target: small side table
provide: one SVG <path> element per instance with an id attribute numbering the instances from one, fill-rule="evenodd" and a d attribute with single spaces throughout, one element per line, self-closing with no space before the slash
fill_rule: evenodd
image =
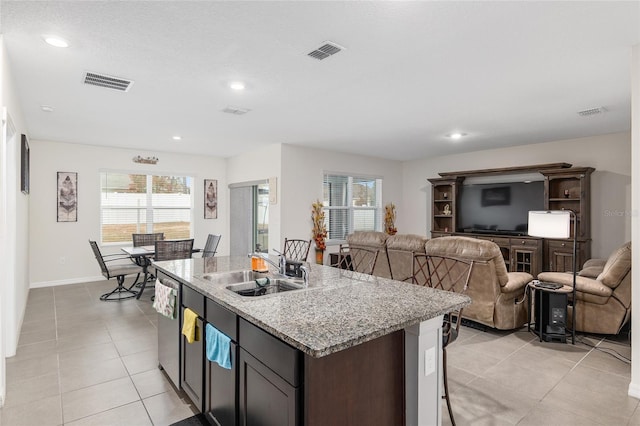
<path id="1" fill-rule="evenodd" d="M 535 280 L 527 284 L 529 318 L 527 330 L 531 331 L 531 313 L 532 296 L 535 298 L 534 331 L 539 337 L 540 341 L 558 341 L 566 344 L 568 294 L 572 294 L 573 288 L 566 285 L 556 289 L 541 286 L 539 281 Z M 575 330 L 571 329 L 572 344 L 575 344 Z"/>

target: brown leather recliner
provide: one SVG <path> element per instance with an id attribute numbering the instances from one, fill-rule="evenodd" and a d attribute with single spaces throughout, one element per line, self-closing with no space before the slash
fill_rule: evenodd
<path id="1" fill-rule="evenodd" d="M 527 308 L 524 296 L 527 283 L 533 280 L 533 276 L 523 272 L 508 272 L 502 255 L 498 245 L 494 242 L 466 237 L 453 236 L 432 239 L 426 242 L 425 247 L 427 255 L 448 257 L 476 261 L 473 266 L 466 295 L 472 298 L 472 303 L 462 311 L 462 317 L 494 328 L 506 330 L 518 328 L 527 323 Z"/>
<path id="2" fill-rule="evenodd" d="M 413 267 L 413 259 L 414 253 L 425 253 L 425 244 L 428 240 L 427 237 L 413 234 L 397 234 L 387 238 L 386 245 L 391 275 L 394 280 L 412 282 L 414 272 Z"/>
<path id="3" fill-rule="evenodd" d="M 576 331 L 603 334 L 617 334 L 630 319 L 631 311 L 631 243 L 627 242 L 612 253 L 606 261 L 602 259 L 591 259 L 586 262 L 576 278 Z M 570 286 L 574 285 L 572 273 L 551 272 L 544 272 L 538 275 L 538 280 L 554 282 Z M 568 315 L 569 322 L 573 319 L 570 305 Z M 571 322 L 568 327 L 572 327 Z"/>

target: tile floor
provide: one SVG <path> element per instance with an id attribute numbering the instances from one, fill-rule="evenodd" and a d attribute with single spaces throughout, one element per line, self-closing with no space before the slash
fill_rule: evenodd
<path id="1" fill-rule="evenodd" d="M 100 302 L 98 296 L 114 287 L 112 283 L 97 282 L 30 290 L 17 356 L 7 359 L 7 394 L 5 406 L 0 411 L 0 426 L 65 425 L 167 425 L 194 414 L 188 403 L 177 394 L 157 367 L 156 315 L 149 300 L 152 291 L 147 290 L 140 301 Z M 460 338 L 449 347 L 449 382 L 454 413 L 458 425 L 640 425 L 639 401 L 626 395 L 630 379 L 630 365 L 609 354 L 615 351 L 630 359 L 629 341 L 622 337 L 611 338 L 579 336 L 577 345 L 540 342 L 525 329 L 513 332 L 484 331 L 462 326 Z M 451 424 L 443 404 L 443 425 Z M 597 351 L 585 343 L 603 349 Z"/>

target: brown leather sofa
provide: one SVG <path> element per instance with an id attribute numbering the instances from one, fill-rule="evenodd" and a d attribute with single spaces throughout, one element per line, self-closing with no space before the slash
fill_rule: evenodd
<path id="1" fill-rule="evenodd" d="M 525 300 L 525 287 L 533 279 L 532 275 L 522 272 L 508 272 L 501 252 L 497 244 L 490 241 L 458 236 L 433 238 L 426 243 L 425 248 L 427 255 L 447 257 L 474 261 L 469 282 L 469 286 L 465 294 L 472 298 L 472 303 L 463 310 L 462 317 L 494 328 L 508 330 L 522 327 L 527 321 L 527 308 Z"/>
<path id="2" fill-rule="evenodd" d="M 477 261 L 472 272 L 469 288 L 466 294 L 472 298 L 472 304 L 463 310 L 463 317 L 493 328 L 504 329 L 514 329 L 526 324 L 527 318 L 526 303 L 524 299 L 524 288 L 534 277 L 526 273 L 508 273 L 499 247 L 493 242 L 465 237 L 443 237 L 430 240 L 423 236 L 410 234 L 398 234 L 391 236 L 381 232 L 360 231 L 349 235 L 347 239 L 349 247 L 358 247 L 379 250 L 378 256 L 373 275 L 407 282 L 411 282 L 413 274 L 413 253 L 430 253 L 435 255 L 448 256 Z"/>
<path id="3" fill-rule="evenodd" d="M 631 310 L 631 243 L 627 242 L 612 253 L 607 260 L 601 259 L 591 259 L 586 262 L 576 278 L 576 331 L 603 334 L 618 334 L 624 325 L 630 320 Z M 542 281 L 549 281 L 571 286 L 573 285 L 573 277 L 571 273 L 545 272 L 538 275 L 538 279 Z M 571 306 L 569 306 L 568 318 L 570 322 L 572 318 Z"/>

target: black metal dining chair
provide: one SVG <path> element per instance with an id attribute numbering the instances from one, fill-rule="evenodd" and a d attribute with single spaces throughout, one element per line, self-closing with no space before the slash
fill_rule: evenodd
<path id="1" fill-rule="evenodd" d="M 102 275 L 108 279 L 116 278 L 118 286 L 113 290 L 100 296 L 100 301 L 118 301 L 136 297 L 138 293 L 132 289 L 136 284 L 139 277 L 143 270 L 141 266 L 130 263 L 130 257 L 125 255 L 116 254 L 103 256 L 96 242 L 89 240 L 89 242 L 95 257 L 101 269 Z M 128 288 L 124 286 L 126 276 L 137 274 L 137 276 L 132 285 Z"/>
<path id="2" fill-rule="evenodd" d="M 209 234 L 204 248 L 202 254 L 202 258 L 210 257 L 214 257 L 217 251 L 218 246 L 222 235 Z"/>
<path id="3" fill-rule="evenodd" d="M 305 262 L 307 259 L 312 240 L 290 239 L 285 238 L 283 252 L 282 252 L 286 259 Z"/>
<path id="4" fill-rule="evenodd" d="M 132 241 L 134 247 L 147 246 L 153 246 L 155 243 L 155 241 L 164 240 L 164 232 L 158 233 L 136 233 L 132 234 Z"/>
<path id="5" fill-rule="evenodd" d="M 344 269 L 368 275 L 372 275 L 379 255 L 379 250 L 340 244 L 339 259 L 338 264 Z"/>
<path id="6" fill-rule="evenodd" d="M 154 260 L 156 261 L 171 260 L 187 259 L 192 257 L 193 249 L 194 239 L 184 239 L 182 240 L 163 240 L 155 242 L 155 253 Z"/>

